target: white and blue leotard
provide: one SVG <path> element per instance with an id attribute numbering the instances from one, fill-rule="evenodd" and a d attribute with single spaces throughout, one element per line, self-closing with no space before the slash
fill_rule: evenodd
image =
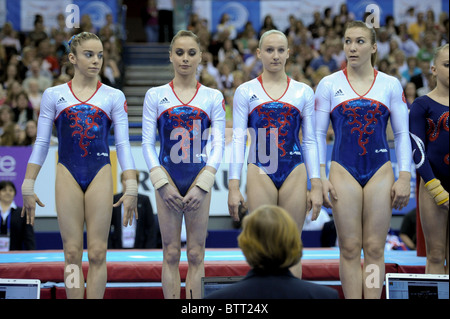
<path id="1" fill-rule="evenodd" d="M 135 165 L 131 152 L 128 133 L 128 127 L 127 106 L 124 94 L 118 90 L 98 82 L 96 91 L 87 101 L 81 101 L 73 94 L 71 82 L 49 88 L 44 92 L 41 103 L 38 125 L 37 138 L 29 162 L 42 166 L 48 153 L 53 124 L 56 125 L 58 136 L 58 162 L 67 168 L 84 192 L 102 167 L 110 163 L 108 139 L 111 125 L 114 125 L 114 135 L 118 158 L 122 170 L 135 169 Z"/>
<path id="2" fill-rule="evenodd" d="M 251 142 L 248 158 L 248 162 L 260 167 L 271 179 L 278 190 L 295 167 L 305 162 L 309 178 L 320 178 L 320 170 L 314 126 L 314 91 L 307 85 L 288 78 L 287 89 L 279 99 L 275 100 L 268 95 L 264 88 L 261 75 L 259 77 L 240 85 L 235 92 L 233 103 L 233 151 L 229 179 L 240 179 L 242 167 L 244 161 L 247 132 L 250 132 Z M 300 127 L 303 135 L 302 146 L 300 142 Z"/>
<path id="3" fill-rule="evenodd" d="M 173 87 L 173 81 L 165 85 L 149 89 L 145 95 L 143 115 L 143 154 L 149 170 L 158 166 L 162 166 L 170 176 L 181 195 L 184 197 L 199 173 L 207 165 L 217 170 L 221 162 L 224 148 L 225 124 L 225 107 L 223 95 L 220 91 L 197 84 L 197 91 L 192 100 L 184 104 L 177 96 Z M 160 142 L 160 152 L 158 157 L 155 145 L 157 137 L 157 129 Z M 206 153 L 211 146 L 209 154 Z"/>
<path id="4" fill-rule="evenodd" d="M 410 172 L 411 164 L 411 144 L 409 139 L 408 112 L 406 102 L 400 82 L 396 78 L 374 70 L 374 80 L 372 86 L 367 93 L 361 96 L 354 91 L 348 80 L 346 70 L 342 70 L 325 77 L 320 81 L 315 94 L 316 122 L 317 138 L 319 147 L 320 163 L 325 165 L 326 159 L 326 136 L 330 120 L 332 124 L 335 136 L 335 140 L 332 155 L 332 160 L 340 164 L 363 186 L 367 183 L 380 167 L 390 160 L 389 147 L 386 135 L 386 128 L 390 117 L 394 134 L 396 154 L 400 171 Z"/>

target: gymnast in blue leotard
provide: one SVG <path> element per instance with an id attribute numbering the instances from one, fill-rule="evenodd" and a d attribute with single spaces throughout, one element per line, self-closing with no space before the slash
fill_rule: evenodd
<path id="1" fill-rule="evenodd" d="M 247 184 L 246 188 L 248 209 L 250 213 L 263 204 L 279 205 L 288 211 L 293 217 L 301 232 L 307 211 L 307 206 L 313 206 L 313 219 L 316 219 L 322 204 L 322 189 L 319 166 L 317 145 L 314 130 L 314 92 L 309 86 L 289 78 L 285 72 L 285 63 L 289 56 L 288 41 L 284 34 L 275 30 L 265 32 L 261 39 L 257 53 L 263 64 L 263 72 L 260 76 L 241 85 L 236 90 L 233 101 L 233 151 L 230 165 L 228 202 L 230 215 L 237 220 L 239 205 L 246 205 L 239 188 L 241 173 L 244 162 L 247 161 Z M 301 265 L 297 264 L 292 270 L 296 276 L 301 277 Z M 248 154 L 248 160 L 245 160 L 246 141 L 249 136 L 251 142 Z M 307 196 L 307 180 L 309 176 L 312 185 L 309 198 Z M 303 136 L 300 144 L 300 132 Z"/>
<path id="2" fill-rule="evenodd" d="M 359 20 L 349 24 L 345 32 L 344 49 L 347 59 L 347 68 L 325 77 L 319 83 L 315 93 L 316 128 L 321 168 L 321 176 L 325 194 L 330 193 L 330 199 L 325 198 L 325 205 L 332 208 L 339 241 L 340 253 L 340 274 L 345 298 L 380 298 L 383 285 L 385 239 L 389 228 L 392 208 L 401 208 L 407 205 L 410 194 L 411 147 L 408 130 L 408 111 L 400 82 L 395 78 L 374 69 L 372 58 L 377 49 L 375 31 Z M 386 129 L 390 118 L 395 139 L 395 146 L 399 172 L 399 178 L 394 183 L 394 175 L 389 156 L 389 148 L 386 137 Z M 328 181 L 326 174 L 326 135 L 329 127 L 330 119 L 335 136 Z M 367 272 L 374 265 L 380 270 L 377 285 L 366 285 L 365 279 Z M 361 270 L 361 248 L 364 253 L 364 264 Z"/>
<path id="3" fill-rule="evenodd" d="M 103 297 L 107 279 L 106 257 L 107 243 L 110 227 L 113 202 L 113 186 L 108 139 L 110 128 L 114 124 L 114 135 L 118 159 L 124 175 L 126 186 L 125 194 L 115 205 L 123 204 L 125 225 L 137 215 L 137 190 L 136 173 L 128 136 L 127 106 L 123 92 L 98 82 L 98 76 L 102 65 L 103 47 L 99 38 L 93 33 L 83 32 L 71 38 L 69 60 L 74 66 L 74 77 L 70 82 L 49 88 L 44 93 L 41 102 L 36 141 L 28 164 L 22 188 L 24 206 L 22 214 L 27 216 L 27 221 L 33 225 L 36 205 L 44 206 L 34 192 L 34 183 L 48 153 L 53 125 L 55 125 L 58 135 L 58 164 L 56 168 L 55 197 L 57 214 L 63 245 L 66 265 L 71 265 L 70 270 L 64 272 L 66 278 L 71 275 L 79 278 L 79 282 L 67 281 L 66 292 L 68 298 L 97 298 Z M 89 270 L 86 280 L 86 291 L 82 267 L 83 239 L 86 223 Z"/>
<path id="4" fill-rule="evenodd" d="M 208 139 L 205 133 L 212 124 L 212 118 L 215 122 L 223 111 L 223 96 L 217 91 L 213 91 L 198 83 L 194 99 L 185 104 L 179 100 L 174 90 L 173 81 L 165 86 L 149 91 L 148 98 L 148 107 L 158 104 L 158 113 L 157 124 L 161 148 L 158 159 L 160 164 L 168 173 L 179 191 L 181 196 L 185 196 L 199 173 L 207 164 L 206 148 Z M 221 159 L 211 156 L 208 164 L 217 170 Z M 149 119 L 146 112 L 145 120 Z M 217 148 L 212 150 L 217 152 Z"/>
<path id="5" fill-rule="evenodd" d="M 389 109 L 381 102 L 374 99 L 380 93 L 376 93 L 376 88 L 371 88 L 372 97 L 351 98 L 340 103 L 331 111 L 331 119 L 335 136 L 335 142 L 332 154 L 332 160 L 343 166 L 358 182 L 363 188 L 371 178 L 378 170 L 382 166 L 390 160 L 389 153 L 389 147 L 386 136 L 386 128 L 390 114 Z M 383 84 L 387 83 L 386 79 L 377 79 L 375 83 Z M 340 83 L 341 88 L 343 83 L 330 78 L 330 82 L 335 83 Z M 335 75 L 342 77 L 342 73 L 346 75 L 346 70 Z M 354 93 L 348 86 L 345 91 Z M 341 96 L 342 100 L 349 96 Z M 378 77 L 378 72 L 376 72 L 374 77 Z M 385 77 L 381 73 L 379 77 Z"/>
<path id="6" fill-rule="evenodd" d="M 448 217 L 450 184 L 449 179 L 449 125 L 448 121 L 449 113 L 449 44 L 437 49 L 431 70 L 436 79 L 436 87 L 427 95 L 417 98 L 410 107 L 410 133 L 413 150 L 413 158 L 419 176 L 418 199 L 418 218 L 422 227 L 425 244 L 427 261 L 426 266 L 426 273 L 435 273 L 440 274 L 449 272 L 449 246 L 449 221 Z M 418 256 L 424 254 L 418 250 Z"/>
<path id="7" fill-rule="evenodd" d="M 303 152 L 299 135 L 303 117 L 308 111 L 304 101 L 309 96 L 312 103 L 313 91 L 305 85 L 287 78 L 288 88 L 283 96 L 277 100 L 272 100 L 264 90 L 261 75 L 258 78 L 248 82 L 237 89 L 234 98 L 234 105 L 235 109 L 244 107 L 249 110 L 248 118 L 244 116 L 240 128 L 237 119 L 235 128 L 243 130 L 248 125 L 251 143 L 248 162 L 261 168 L 271 179 L 275 187 L 279 190 L 290 173 L 299 165 L 304 163 Z M 239 162 L 234 162 L 230 171 L 230 179 L 238 179 L 240 174 L 238 166 Z M 310 103 L 309 107 L 311 113 L 314 104 Z M 248 101 L 248 97 L 258 96 Z M 236 139 L 235 147 L 240 142 Z M 306 138 L 304 145 L 309 145 Z M 236 148 L 236 152 L 240 151 Z"/>
<path id="8" fill-rule="evenodd" d="M 67 83 L 54 88 L 45 95 L 43 112 L 47 112 L 46 105 L 53 105 L 55 98 L 62 97 L 65 102 L 61 102 L 57 105 L 58 113 L 55 120 L 56 129 L 60 143 L 59 144 L 58 159 L 59 163 L 65 166 L 80 186 L 84 193 L 100 169 L 105 165 L 110 164 L 108 138 L 112 121 L 108 115 L 107 111 L 95 105 L 100 105 L 100 101 L 105 95 L 117 93 L 112 90 L 112 88 L 105 86 L 98 81 L 97 90 L 90 100 L 84 102 L 77 100 L 74 94 L 67 94 L 72 92 L 72 82 Z M 117 95 L 120 100 L 116 105 L 125 104 L 123 95 Z"/>
<path id="9" fill-rule="evenodd" d="M 225 117 L 224 98 L 220 91 L 206 87 L 197 82 L 196 77 L 197 67 L 201 60 L 200 42 L 196 35 L 189 31 L 182 30 L 173 38 L 170 48 L 170 59 L 174 68 L 175 77 L 169 84 L 149 89 L 145 95 L 143 115 L 143 153 L 149 170 L 152 183 L 154 187 L 162 238 L 163 250 L 162 284 L 165 298 L 180 298 L 180 276 L 178 267 L 181 250 L 180 236 L 183 216 L 186 224 L 188 271 L 186 279 L 186 298 L 201 298 L 201 278 L 204 274 L 204 253 L 211 195 L 215 174 L 221 162 L 224 145 L 225 127 Z M 159 138 L 159 156 L 156 147 L 157 135 Z"/>

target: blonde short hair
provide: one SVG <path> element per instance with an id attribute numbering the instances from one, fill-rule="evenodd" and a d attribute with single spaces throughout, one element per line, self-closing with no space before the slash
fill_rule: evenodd
<path id="1" fill-rule="evenodd" d="M 281 36 L 285 39 L 287 44 L 289 42 L 285 34 L 282 32 L 278 30 L 274 29 L 266 31 L 262 34 L 260 39 L 259 42 L 259 49 L 261 49 L 263 44 L 264 39 L 268 36 L 274 34 L 280 35 Z"/>
<path id="2" fill-rule="evenodd" d="M 248 263 L 252 268 L 269 269 L 288 268 L 296 264 L 300 261 L 302 254 L 302 245 L 299 232 L 296 224 L 292 217 L 281 207 L 269 205 L 265 205 L 260 207 L 243 219 L 243 230 L 238 239 L 238 243 Z"/>

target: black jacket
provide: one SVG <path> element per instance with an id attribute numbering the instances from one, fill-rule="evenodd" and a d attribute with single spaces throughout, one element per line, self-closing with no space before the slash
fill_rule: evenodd
<path id="1" fill-rule="evenodd" d="M 269 271 L 257 269 L 251 269 L 248 273 L 242 280 L 214 292 L 205 297 L 205 299 L 338 299 L 338 293 L 335 289 L 313 283 L 294 277 L 292 273 L 287 269 L 282 269 Z"/>
<path id="2" fill-rule="evenodd" d="M 26 218 L 21 216 L 22 207 L 15 208 L 11 208 L 10 214 L 7 218 L 7 220 L 10 219 L 10 250 L 35 250 L 36 245 L 35 240 L 34 230 L 32 226 L 26 223 Z M 8 222 L 4 223 L 3 219 L 0 226 L 1 232 L 0 230 L 1 235 L 6 235 Z"/>

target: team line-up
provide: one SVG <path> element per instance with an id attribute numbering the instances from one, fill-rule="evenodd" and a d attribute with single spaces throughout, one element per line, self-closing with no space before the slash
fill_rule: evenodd
<path id="1" fill-rule="evenodd" d="M 276 205 L 287 211 L 301 232 L 307 212 L 312 209 L 312 221 L 317 218 L 322 206 L 332 208 L 340 250 L 340 277 L 345 298 L 381 298 L 383 275 L 377 288 L 363 286 L 367 265 L 376 265 L 384 272 L 384 246 L 393 208 L 400 209 L 407 205 L 410 197 L 411 164 L 413 160 L 421 177 L 419 190 L 420 208 L 427 247 L 427 272 L 448 272 L 448 185 L 449 178 L 448 113 L 448 44 L 436 51 L 432 71 L 437 80 L 436 88 L 425 96 L 417 98 L 409 111 L 398 79 L 374 69 L 377 47 L 375 31 L 358 20 L 347 24 L 343 45 L 347 60 L 346 68 L 322 78 L 316 90 L 287 76 L 285 70 L 289 49 L 286 35 L 276 30 L 268 31 L 261 36 L 257 53 L 264 69 L 258 77 L 242 84 L 236 90 L 233 101 L 232 156 L 230 162 L 228 205 L 231 217 L 237 221 L 242 206 L 251 213 L 264 205 Z M 66 288 L 67 298 L 103 298 L 107 280 L 106 255 L 112 208 L 123 205 L 123 225 L 130 225 L 137 216 L 138 185 L 128 134 L 127 104 L 123 93 L 98 81 L 103 55 L 103 44 L 94 33 L 84 32 L 71 37 L 69 57 L 75 71 L 72 81 L 46 89 L 42 97 L 37 136 L 22 185 L 23 211 L 28 223 L 33 224 L 36 204 L 44 207 L 38 196 L 43 190 L 34 190 L 34 183 L 47 156 L 53 127 L 58 132 L 58 164 L 56 169 L 55 200 L 66 265 L 79 265 L 79 288 Z M 199 39 L 194 33 L 182 30 L 173 37 L 169 50 L 170 60 L 175 71 L 173 80 L 162 86 L 150 88 L 145 94 L 142 123 L 142 150 L 154 188 L 163 247 L 162 285 L 165 298 L 179 298 L 181 280 L 178 266 L 181 252 L 180 235 L 183 216 L 186 224 L 188 270 L 186 281 L 187 297 L 201 297 L 201 279 L 204 275 L 205 240 L 215 174 L 222 161 L 225 142 L 225 102 L 221 91 L 201 85 L 196 79 L 196 72 L 202 58 Z M 110 165 L 108 137 L 112 124 L 118 159 L 126 184 L 123 197 L 113 204 L 113 186 Z M 389 156 L 386 127 L 392 125 L 400 176 L 395 180 Z M 326 171 L 326 135 L 331 122 L 335 137 L 328 177 Z M 81 270 L 84 224 L 86 224 L 89 269 L 86 280 Z M 246 201 L 239 188 L 248 138 L 250 142 L 248 154 Z M 300 261 L 289 267 L 289 272 L 300 281 L 302 269 Z M 361 248 L 365 253 L 361 268 Z M 159 138 L 159 154 L 156 147 Z"/>

